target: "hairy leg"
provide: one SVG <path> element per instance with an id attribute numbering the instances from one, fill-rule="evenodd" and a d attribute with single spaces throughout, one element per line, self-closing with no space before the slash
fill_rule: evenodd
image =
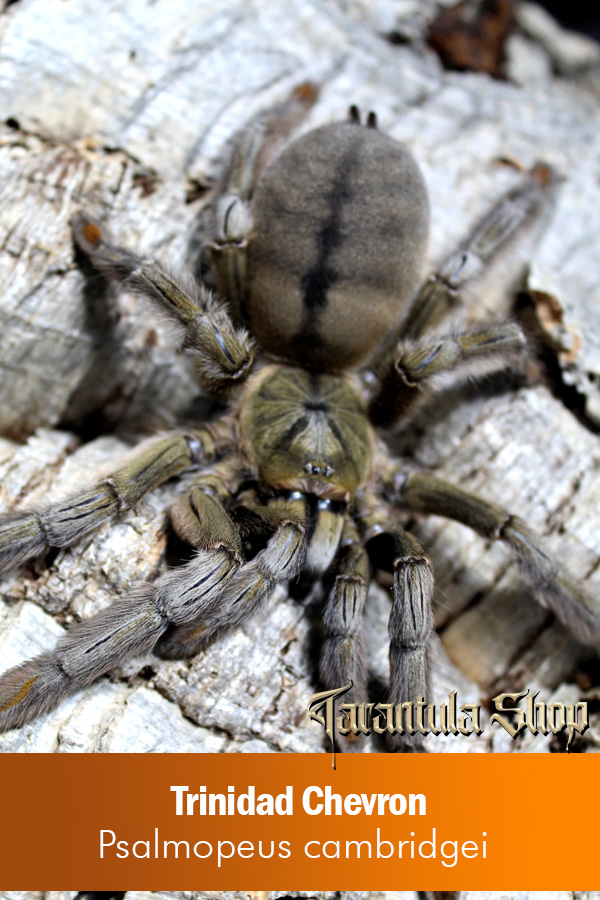
<path id="1" fill-rule="evenodd" d="M 305 83 L 296 88 L 288 98 L 274 108 L 261 113 L 253 119 L 234 137 L 231 153 L 216 192 L 211 226 L 212 236 L 206 246 L 210 254 L 217 289 L 220 295 L 227 298 L 228 306 L 235 321 L 244 321 L 246 280 L 246 255 L 247 239 L 252 224 L 251 201 L 261 174 L 279 151 L 294 129 L 305 117 L 317 98 L 319 92 L 311 83 Z"/>
<path id="2" fill-rule="evenodd" d="M 323 644 L 320 671 L 321 679 L 326 687 L 339 687 L 352 679 L 353 687 L 345 702 L 367 702 L 367 670 L 363 637 L 363 613 L 369 585 L 369 562 L 367 553 L 361 543 L 357 528 L 348 516 L 345 521 L 337 557 L 334 562 L 335 580 L 327 601 L 323 617 L 325 639 Z"/>
<path id="3" fill-rule="evenodd" d="M 426 474 L 414 473 L 410 474 L 392 466 L 385 479 L 385 487 L 389 498 L 413 510 L 445 516 L 464 523 L 485 537 L 505 541 L 516 554 L 524 573 L 543 601 L 582 643 L 597 646 L 600 642 L 600 608 L 568 571 L 546 550 L 543 540 L 522 520 L 499 505 L 485 500 L 445 481 Z"/>
<path id="4" fill-rule="evenodd" d="M 147 493 L 169 479 L 192 467 L 206 465 L 227 448 L 223 426 L 218 425 L 150 439 L 141 444 L 124 464 L 89 488 L 63 500 L 38 509 L 16 512 L 0 516 L 0 572 L 47 552 L 50 547 L 64 547 L 118 515 L 130 509 Z"/>
<path id="5" fill-rule="evenodd" d="M 428 279 L 413 300 L 399 328 L 386 339 L 369 364 L 370 414 L 376 424 L 389 428 L 421 398 L 425 387 L 435 388 L 441 374 L 453 372 L 460 378 L 490 374 L 510 366 L 523 366 L 525 341 L 517 325 L 502 323 L 476 327 L 465 333 L 426 339 L 426 332 L 438 327 L 449 312 L 461 308 L 460 293 L 469 283 L 477 283 L 481 275 L 501 261 L 517 242 L 537 236 L 543 212 L 549 207 L 557 180 L 547 166 L 537 165 L 530 172 L 522 185 L 510 192 L 478 223 L 465 241 L 448 257 L 435 274 Z"/>
<path id="6" fill-rule="evenodd" d="M 252 515 L 266 531 L 272 533 L 265 548 L 236 573 L 219 597 L 219 604 L 208 611 L 200 609 L 197 616 L 180 626 L 170 630 L 161 640 L 157 648 L 159 655 L 168 658 L 185 658 L 198 652 L 207 642 L 235 626 L 261 608 L 273 591 L 277 583 L 287 583 L 298 575 L 304 564 L 306 553 L 306 520 L 302 503 L 276 500 L 266 507 L 246 500 L 244 506 L 252 509 Z"/>
<path id="7" fill-rule="evenodd" d="M 293 504 L 280 503 L 272 519 L 275 529 L 265 548 L 249 562 L 243 563 L 242 546 L 238 529 L 213 489 L 232 469 L 224 464 L 177 502 L 173 510 L 173 522 L 179 533 L 197 548 L 196 556 L 186 565 L 166 573 L 153 584 L 143 583 L 134 586 L 129 596 L 88 620 L 76 625 L 59 641 L 55 650 L 14 668 L 0 677 L 0 732 L 18 727 L 55 707 L 61 699 L 132 658 L 151 650 L 169 627 L 173 626 L 172 637 L 166 639 L 165 647 L 177 648 L 195 641 L 197 647 L 238 624 L 262 607 L 278 582 L 288 582 L 298 574 L 304 562 L 306 549 L 306 528 Z"/>
<path id="8" fill-rule="evenodd" d="M 439 268 L 423 285 L 413 301 L 396 336 L 396 340 L 417 339 L 440 324 L 447 315 L 460 307 L 460 292 L 468 282 L 475 281 L 497 256 L 511 249 L 512 245 L 529 229 L 534 229 L 552 197 L 556 179 L 548 167 L 540 164 L 535 166 L 527 175 L 523 183 L 503 197 L 477 224 L 462 244 L 446 258 Z"/>
<path id="9" fill-rule="evenodd" d="M 376 567 L 387 569 L 393 573 L 393 587 L 392 608 L 389 620 L 390 654 L 390 678 L 387 702 L 396 705 L 403 703 L 415 704 L 420 698 L 429 703 L 429 676 L 431 665 L 431 637 L 433 629 L 432 603 L 434 583 L 431 561 L 415 538 L 407 532 L 393 525 L 393 516 L 384 500 L 367 495 L 361 518 L 364 537 L 370 557 Z M 423 735 L 417 730 L 411 711 L 412 733 L 393 737 L 392 743 L 397 749 L 417 751 L 421 750 Z"/>
<path id="10" fill-rule="evenodd" d="M 100 225 L 85 213 L 79 213 L 71 220 L 74 238 L 80 248 L 89 258 L 94 267 L 107 276 L 152 301 L 183 329 L 182 349 L 192 351 L 196 355 L 198 376 L 212 389 L 225 390 L 244 380 L 249 373 L 254 361 L 253 345 L 245 330 L 234 326 L 224 305 L 207 290 L 191 280 L 173 277 L 156 261 L 142 258 L 121 247 L 111 244 Z"/>
<path id="11" fill-rule="evenodd" d="M 435 387 L 437 377 L 453 372 L 463 377 L 487 375 L 514 365 L 522 367 L 526 342 L 521 329 L 512 322 L 482 326 L 457 334 L 438 337 L 432 340 L 409 344 L 398 344 L 386 358 L 381 360 L 381 369 L 375 371 L 379 384 L 369 406 L 369 414 L 375 424 L 384 427 L 389 427 L 408 411 L 421 397 L 426 388 Z"/>
<path id="12" fill-rule="evenodd" d="M 62 698 L 114 669 L 127 660 L 150 651 L 169 625 L 180 625 L 198 617 L 201 610 L 208 616 L 236 571 L 243 563 L 241 543 L 236 527 L 218 501 L 192 489 L 189 495 L 178 502 L 177 518 L 181 530 L 197 549 L 196 555 L 188 564 L 166 574 L 153 584 L 143 583 L 134 586 L 127 597 L 89 619 L 72 627 L 59 641 L 55 650 L 15 667 L 0 677 L 0 732 L 18 727 L 55 707 Z"/>
<path id="13" fill-rule="evenodd" d="M 393 602 L 389 623 L 390 649 L 390 682 L 387 702 L 396 704 L 408 702 L 414 704 L 421 698 L 430 703 L 429 682 L 431 646 L 431 636 L 433 628 L 432 603 L 434 582 L 431 562 L 415 538 L 402 530 L 391 533 L 393 540 L 393 555 L 392 560 L 394 577 Z M 395 738 L 393 742 L 404 749 L 419 750 L 422 744 L 422 734 L 418 731 L 410 738 L 406 735 Z"/>

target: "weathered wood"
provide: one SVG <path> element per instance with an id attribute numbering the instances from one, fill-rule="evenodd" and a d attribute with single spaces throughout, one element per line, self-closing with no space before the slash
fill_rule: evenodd
<path id="1" fill-rule="evenodd" d="M 182 421 L 201 400 L 186 358 L 175 354 L 168 328 L 125 292 L 117 296 L 100 280 L 86 280 L 74 256 L 68 221 L 81 206 L 106 216 L 115 239 L 178 265 L 195 266 L 197 224 L 207 197 L 203 190 L 218 173 L 228 140 L 257 110 L 268 107 L 305 79 L 323 85 L 306 127 L 341 118 L 350 102 L 378 112 L 381 128 L 408 143 L 423 167 L 433 206 L 430 266 L 436 265 L 490 205 L 521 177 L 503 158 L 528 169 L 540 158 L 556 168 L 563 180 L 537 249 L 523 247 L 470 297 L 472 314 L 506 315 L 517 283 L 532 291 L 540 330 L 556 352 L 555 384 L 532 383 L 513 393 L 474 396 L 434 421 L 412 449 L 417 463 L 509 507 L 547 534 L 554 549 L 597 589 L 600 583 L 600 444 L 593 429 L 600 420 L 600 188 L 596 174 L 600 148 L 600 113 L 594 92 L 581 79 L 552 76 L 553 56 L 533 25 L 510 40 L 515 81 L 494 81 L 484 75 L 445 72 L 419 37 L 442 3 L 296 3 L 247 4 L 159 0 L 149 9 L 142 0 L 112 5 L 108 18 L 87 1 L 21 0 L 0 16 L 0 112 L 0 194 L 0 479 L 0 502 L 17 508 L 88 480 L 128 447 L 134 435 Z M 147 658 L 84 690 L 41 721 L 1 737 L 1 751 L 242 751 L 320 750 L 324 745 L 317 726 L 307 721 L 305 706 L 317 683 L 314 615 L 279 591 L 268 613 L 184 664 Z M 435 692 L 442 700 L 453 686 L 467 700 L 510 686 L 533 685 L 551 695 L 587 655 L 537 604 L 502 546 L 488 546 L 464 527 L 433 518 L 415 527 L 436 565 L 440 643 Z M 41 564 L 3 578 L 0 611 L 0 667 L 52 646 L 61 629 L 123 595 L 133 580 L 153 577 L 165 564 L 165 509 L 179 487 L 169 483 L 118 522 Z M 369 657 L 378 678 L 385 682 L 387 596 L 375 589 L 368 610 Z M 518 750 L 489 734 L 479 741 L 428 739 L 431 750 Z M 524 64 L 520 41 L 535 49 L 535 68 Z M 409 45 L 391 45 L 384 36 L 392 31 L 413 39 Z M 540 738 L 532 749 L 546 751 L 550 742 Z"/>

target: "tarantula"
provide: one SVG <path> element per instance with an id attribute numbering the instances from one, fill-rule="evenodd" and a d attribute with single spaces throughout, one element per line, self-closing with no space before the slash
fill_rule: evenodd
<path id="1" fill-rule="evenodd" d="M 69 630 L 53 651 L 14 668 L 0 678 L 0 730 L 17 727 L 55 706 L 64 696 L 156 646 L 163 657 L 186 658 L 221 633 L 262 608 L 277 583 L 290 583 L 302 573 L 331 584 L 323 615 L 322 681 L 330 688 L 352 681 L 354 700 L 366 700 L 367 672 L 361 631 L 370 573 L 369 553 L 385 558 L 394 578 L 390 625 L 390 703 L 428 696 L 433 580 L 431 562 L 415 538 L 397 525 L 396 507 L 449 516 L 511 546 L 542 599 L 583 642 L 598 644 L 600 618 L 579 584 L 547 554 L 540 540 L 524 522 L 506 510 L 393 458 L 375 428 L 389 429 L 412 412 L 427 388 L 435 388 L 444 373 L 487 373 L 521 364 L 525 349 L 524 333 L 513 323 L 484 324 L 463 332 L 428 337 L 426 331 L 451 309 L 461 284 L 490 258 L 538 208 L 551 175 L 540 165 L 478 225 L 469 239 L 419 291 L 429 227 L 428 197 L 422 175 L 407 148 L 379 132 L 372 112 L 363 126 L 354 107 L 347 122 L 321 127 L 287 143 L 287 138 L 314 98 L 313 88 L 304 85 L 276 110 L 255 119 L 237 138 L 215 204 L 215 237 L 209 248 L 219 300 L 201 285 L 186 285 L 153 262 L 112 244 L 102 226 L 82 212 L 73 219 L 74 239 L 96 270 L 156 303 L 182 330 L 184 349 L 194 354 L 201 383 L 232 398 L 230 410 L 209 423 L 144 442 L 132 458 L 96 484 L 61 502 L 0 517 L 0 569 L 19 564 L 54 547 L 63 547 L 134 506 L 147 491 L 188 470 L 198 471 L 192 486 L 170 509 L 174 531 L 196 550 L 190 561 L 150 583 L 136 584 L 126 598 Z M 260 366 L 254 366 L 258 345 L 264 353 Z M 410 746 L 417 750 L 422 736 L 416 733 Z"/>

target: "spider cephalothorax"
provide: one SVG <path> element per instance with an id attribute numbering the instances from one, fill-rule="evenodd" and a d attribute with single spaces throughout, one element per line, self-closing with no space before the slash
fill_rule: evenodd
<path id="1" fill-rule="evenodd" d="M 61 697 L 158 644 L 163 656 L 187 656 L 261 607 L 277 583 L 288 583 L 304 572 L 328 585 L 323 617 L 322 680 L 329 688 L 352 682 L 355 700 L 366 700 L 367 670 L 362 647 L 362 617 L 370 576 L 369 552 L 375 543 L 394 577 L 390 623 L 390 703 L 427 698 L 433 579 L 430 561 L 418 542 L 398 524 L 397 507 L 449 516 L 511 546 L 543 599 L 580 639 L 596 645 L 600 636 L 599 616 L 581 587 L 546 553 L 539 539 L 516 515 L 427 474 L 416 473 L 389 454 L 375 426 L 392 427 L 446 372 L 492 372 L 522 360 L 525 342 L 519 327 L 510 323 L 480 325 L 468 331 L 427 337 L 426 329 L 444 319 L 463 280 L 485 263 L 539 207 L 550 173 L 539 166 L 481 222 L 468 241 L 415 293 L 425 254 L 429 213 L 423 178 L 407 148 L 378 133 L 372 113 L 363 129 L 353 108 L 348 123 L 322 127 L 281 149 L 281 143 L 315 96 L 306 85 L 275 111 L 254 121 L 238 137 L 215 204 L 214 238 L 209 248 L 220 300 L 201 287 L 184 287 L 157 264 L 111 244 L 102 227 L 83 213 L 74 218 L 74 238 L 96 269 L 155 302 L 182 328 L 183 348 L 195 354 L 199 376 L 211 389 L 233 393 L 231 411 L 209 423 L 148 441 L 111 475 L 65 501 L 0 517 L 0 568 L 19 564 L 54 547 L 63 547 L 129 508 L 155 486 L 188 470 L 195 472 L 192 486 L 175 502 L 170 515 L 177 534 L 196 549 L 192 559 L 153 582 L 135 585 L 126 598 L 67 632 L 53 651 L 21 665 L 0 677 L 0 730 L 19 726 L 57 704 Z M 268 358 L 250 378 L 257 351 L 248 327 Z M 422 737 L 418 732 L 406 740 L 417 749 Z"/>
<path id="2" fill-rule="evenodd" d="M 358 391 L 351 381 L 342 376 L 306 371 L 295 367 L 279 365 L 266 367 L 251 384 L 240 410 L 240 436 L 244 455 L 255 472 L 260 483 L 276 491 L 300 491 L 328 499 L 349 501 L 371 472 L 374 436 Z"/>

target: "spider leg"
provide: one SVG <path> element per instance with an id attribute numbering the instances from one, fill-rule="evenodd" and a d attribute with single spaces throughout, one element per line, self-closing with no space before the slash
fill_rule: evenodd
<path id="1" fill-rule="evenodd" d="M 385 483 L 389 498 L 414 510 L 449 517 L 465 524 L 485 537 L 504 541 L 513 549 L 526 576 L 543 601 L 582 643 L 594 646 L 600 644 L 600 611 L 594 601 L 565 568 L 552 558 L 543 541 L 525 522 L 502 507 L 427 474 L 407 473 L 395 468 L 388 473 Z"/>
<path id="2" fill-rule="evenodd" d="M 445 259 L 436 272 L 428 278 L 414 298 L 396 335 L 396 339 L 417 339 L 427 331 L 438 326 L 443 319 L 460 305 L 460 292 L 467 283 L 477 279 L 497 256 L 507 250 L 529 230 L 534 231 L 554 192 L 557 180 L 550 168 L 539 163 L 528 173 L 523 183 L 505 195 L 475 226 L 463 243 Z"/>
<path id="3" fill-rule="evenodd" d="M 346 516 L 337 556 L 334 562 L 335 580 L 326 604 L 323 617 L 325 637 L 322 649 L 320 676 L 326 687 L 337 687 L 352 678 L 353 686 L 349 702 L 367 702 L 367 670 L 363 640 L 363 614 L 369 583 L 369 562 L 367 553 L 362 545 L 356 526 L 350 517 Z"/>
<path id="4" fill-rule="evenodd" d="M 432 603 L 434 584 L 431 561 L 417 540 L 411 534 L 393 525 L 391 512 L 385 509 L 383 501 L 379 501 L 378 506 L 361 516 L 365 541 L 372 559 L 386 568 L 391 567 L 393 574 L 393 600 L 388 626 L 390 641 L 390 676 L 387 702 L 396 705 L 403 703 L 413 704 L 422 699 L 427 701 L 429 693 L 429 676 L 431 665 L 431 637 L 433 629 Z M 413 751 L 421 750 L 423 736 L 418 730 L 413 735 L 393 738 L 394 744 Z"/>
<path id="5" fill-rule="evenodd" d="M 212 638 L 236 626 L 261 608 L 273 591 L 277 583 L 287 583 L 298 575 L 304 564 L 306 553 L 306 522 L 303 502 L 277 500 L 265 507 L 250 500 L 244 500 L 244 507 L 249 509 L 272 534 L 265 548 L 250 561 L 245 563 L 233 577 L 219 597 L 219 603 L 208 611 L 201 609 L 196 618 L 171 631 L 161 640 L 157 649 L 160 655 L 169 658 L 183 658 L 195 654 Z"/>
<path id="6" fill-rule="evenodd" d="M 167 480 L 194 466 L 207 465 L 224 449 L 217 425 L 183 433 L 175 433 L 145 441 L 133 452 L 125 463 L 91 487 L 73 496 L 38 509 L 16 512 L 0 516 L 0 572 L 47 552 L 50 547 L 65 547 L 112 518 L 130 509 L 146 494 Z"/>
<path id="7" fill-rule="evenodd" d="M 317 98 L 319 92 L 311 83 L 305 83 L 296 88 L 288 98 L 274 108 L 256 116 L 234 137 L 232 151 L 217 189 L 217 195 L 212 209 L 211 240 L 204 245 L 209 252 L 219 295 L 227 298 L 228 307 L 235 321 L 244 321 L 247 238 L 252 226 L 251 201 L 261 174 L 281 148 L 294 129 L 305 117 Z"/>
<path id="8" fill-rule="evenodd" d="M 20 726 L 55 707 L 62 698 L 118 667 L 127 660 L 150 651 L 170 625 L 180 625 L 197 619 L 201 612 L 210 623 L 216 616 L 215 609 L 226 587 L 243 561 L 241 543 L 237 529 L 217 499 L 193 487 L 189 495 L 176 503 L 174 516 L 178 529 L 198 550 L 189 563 L 164 575 L 153 584 L 141 583 L 134 586 L 128 596 L 91 618 L 72 627 L 59 641 L 55 650 L 15 667 L 0 677 L 0 732 Z"/>
<path id="9" fill-rule="evenodd" d="M 390 676 L 388 702 L 396 705 L 407 701 L 414 704 L 421 698 L 428 700 L 431 645 L 431 636 L 433 628 L 432 602 L 434 584 L 431 562 L 416 539 L 402 529 L 390 533 L 393 540 L 393 602 L 389 621 L 390 651 Z M 423 737 L 418 731 L 409 739 L 396 739 L 399 744 L 414 750 L 420 749 Z"/>
<path id="10" fill-rule="evenodd" d="M 523 365 L 525 340 L 518 326 L 504 323 L 476 327 L 469 332 L 427 340 L 422 339 L 426 332 L 437 326 L 452 309 L 459 306 L 461 289 L 474 282 L 519 240 L 535 238 L 557 182 L 554 172 L 546 166 L 537 164 L 529 173 L 523 184 L 509 193 L 478 223 L 465 241 L 446 260 L 415 296 L 400 326 L 386 339 L 369 364 L 370 380 L 375 375 L 375 387 L 371 389 L 370 415 L 377 425 L 388 428 L 419 399 L 425 386 L 434 386 L 440 375 L 455 370 L 459 376 L 478 376 L 498 371 L 512 364 Z"/>
<path id="11" fill-rule="evenodd" d="M 434 385 L 438 376 L 454 371 L 462 375 L 479 375 L 501 370 L 512 364 L 518 364 L 523 357 L 526 344 L 525 338 L 520 328 L 515 323 L 501 323 L 481 326 L 465 332 L 438 337 L 427 341 L 397 345 L 387 357 L 381 361 L 381 367 L 376 371 L 379 381 L 378 388 L 371 400 L 369 408 L 370 417 L 375 424 L 384 427 L 389 427 L 403 415 L 420 399 L 425 388 Z"/>
<path id="12" fill-rule="evenodd" d="M 183 328 L 182 348 L 196 354 L 198 375 L 213 389 L 226 389 L 246 378 L 254 362 L 254 351 L 252 343 L 245 330 L 234 326 L 224 305 L 202 286 L 191 281 L 183 287 L 179 280 L 168 274 L 160 264 L 155 261 L 137 256 L 126 249 L 110 243 L 99 224 L 82 211 L 73 218 L 72 224 L 74 239 L 96 269 L 108 277 L 127 286 L 131 290 L 153 301 Z"/>
<path id="13" fill-rule="evenodd" d="M 259 552 L 256 557 L 239 569 L 221 595 L 218 606 L 211 611 L 212 615 L 204 621 L 204 640 L 208 639 L 240 624 L 244 619 L 258 611 L 271 594 L 278 583 L 287 583 L 297 576 L 302 568 L 306 550 L 306 534 L 304 525 L 293 515 L 282 514 L 280 522 L 273 535 L 269 540 L 265 549 Z"/>

